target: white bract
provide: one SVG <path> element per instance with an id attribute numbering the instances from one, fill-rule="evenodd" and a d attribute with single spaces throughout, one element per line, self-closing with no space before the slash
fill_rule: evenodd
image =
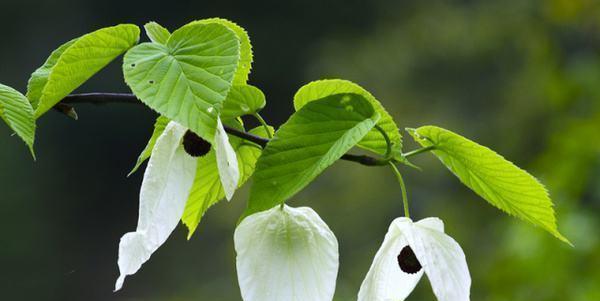
<path id="1" fill-rule="evenodd" d="M 358 297 L 358 301 L 402 301 L 411 293 L 424 273 L 428 276 L 435 295 L 439 301 L 469 301 L 471 280 L 464 253 L 458 243 L 444 232 L 443 222 L 437 218 L 427 218 L 414 223 L 408 218 L 401 217 L 394 220 L 390 226 L 383 243 L 376 255 L 369 271 L 361 286 Z M 404 271 L 400 266 L 407 259 L 399 255 L 407 245 L 415 256 L 422 268 L 412 274 Z"/>
<path id="2" fill-rule="evenodd" d="M 136 273 L 150 257 L 167 239 L 176 227 L 181 219 L 196 175 L 198 159 L 187 154 L 184 149 L 182 141 L 187 129 L 172 120 L 166 127 L 154 146 L 148 165 L 145 171 L 140 193 L 139 216 L 137 230 L 126 234 L 120 240 L 118 264 L 120 275 L 115 284 L 115 291 L 121 289 L 126 276 Z M 237 159 L 219 118 L 215 138 L 215 147 L 217 160 L 225 162 L 218 165 L 222 183 L 229 199 L 233 195 L 239 179 L 239 173 Z"/>
<path id="3" fill-rule="evenodd" d="M 218 169 L 221 182 L 224 189 L 227 200 L 231 200 L 236 189 L 237 189 L 240 175 L 237 158 L 235 151 L 229 142 L 228 136 L 219 117 L 217 121 L 217 128 L 215 136 L 215 143 L 214 147 L 215 149 Z"/>
<path id="4" fill-rule="evenodd" d="M 331 301 L 334 294 L 339 263 L 338 244 L 335 236 L 315 211 L 306 207 L 299 208 L 283 207 L 278 206 L 272 209 L 254 214 L 244 219 L 236 229 L 234 239 L 237 256 L 236 263 L 239 283 L 243 301 Z"/>
<path id="5" fill-rule="evenodd" d="M 158 139 L 153 149 L 152 154 L 145 172 L 140 193 L 139 215 L 138 224 L 136 231 L 125 234 L 121 239 L 119 247 L 119 256 L 118 263 L 121 274 L 116 283 L 115 290 L 119 290 L 122 286 L 126 276 L 135 273 L 166 240 L 177 225 L 182 214 L 195 176 L 196 168 L 196 160 L 184 151 L 181 141 L 187 129 L 172 121 L 167 126 L 164 132 Z"/>

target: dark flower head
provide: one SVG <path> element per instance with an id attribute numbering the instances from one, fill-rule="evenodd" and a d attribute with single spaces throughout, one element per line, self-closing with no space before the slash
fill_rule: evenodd
<path id="1" fill-rule="evenodd" d="M 405 246 L 397 257 L 398 263 L 401 270 L 406 273 L 412 274 L 416 273 L 420 271 L 422 267 L 410 246 Z"/>
<path id="2" fill-rule="evenodd" d="M 202 156 L 206 154 L 210 151 L 211 147 L 210 143 L 203 139 L 193 132 L 188 129 L 183 138 L 183 145 L 185 150 L 190 156 L 194 157 L 198 157 Z"/>

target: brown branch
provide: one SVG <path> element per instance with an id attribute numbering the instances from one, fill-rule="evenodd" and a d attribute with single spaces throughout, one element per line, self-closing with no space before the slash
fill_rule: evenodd
<path id="1" fill-rule="evenodd" d="M 98 105 L 102 105 L 110 103 L 143 104 L 135 95 L 124 93 L 87 93 L 83 94 L 73 94 L 66 97 L 55 107 L 60 112 L 74 112 L 71 106 L 75 104 L 82 104 L 86 103 Z M 370 156 L 364 155 L 345 154 L 340 158 L 343 160 L 354 162 L 367 166 L 378 166 L 387 165 L 388 161 Z M 225 126 L 226 132 L 232 135 L 257 144 L 264 148 L 269 141 L 268 139 L 242 131 L 236 129 L 231 127 Z"/>

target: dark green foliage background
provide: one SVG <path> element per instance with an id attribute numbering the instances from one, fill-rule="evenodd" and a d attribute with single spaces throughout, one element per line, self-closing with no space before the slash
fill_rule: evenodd
<path id="1" fill-rule="evenodd" d="M 371 91 L 386 107 L 401 127 L 435 124 L 448 128 L 489 146 L 542 179 L 553 195 L 561 231 L 576 245 L 571 248 L 539 229 L 505 216 L 460 185 L 431 155 L 415 160 L 425 171 L 405 170 L 412 206 L 412 214 L 417 218 L 437 215 L 445 220 L 447 231 L 463 245 L 473 277 L 472 300 L 600 300 L 600 111 L 600 2 L 594 0 L 394 1 L 170 1 L 132 1 L 4 0 L 0 12 L 3 40 L 0 49 L 0 82 L 24 91 L 28 77 L 60 43 L 98 28 L 124 22 L 144 23 L 153 19 L 172 29 L 195 19 L 217 16 L 236 21 L 250 32 L 255 52 L 255 62 L 250 82 L 266 92 L 269 105 L 263 114 L 273 123 L 281 124 L 293 110 L 292 97 L 298 87 L 316 78 L 337 77 L 353 80 Z M 248 193 L 239 193 L 231 204 L 224 202 L 211 209 L 190 242 L 182 225 L 136 276 L 131 277 L 121 293 L 110 293 L 118 273 L 116 264 L 118 240 L 122 234 L 135 228 L 141 173 L 125 178 L 152 131 L 153 113 L 140 107 L 121 105 L 98 107 L 79 106 L 79 122 L 51 112 L 39 120 L 36 144 L 37 162 L 33 162 L 25 146 L 4 127 L 0 125 L 0 300 L 240 300 L 235 274 L 232 235 Z M 290 203 L 314 206 L 336 234 L 341 247 L 341 267 L 336 300 L 353 300 L 391 219 L 402 214 L 400 192 L 390 171 L 340 162 Z M 88 82 L 80 91 L 127 92 L 117 62 Z M 430 300 L 434 298 L 426 281 L 422 281 L 410 300 Z"/>

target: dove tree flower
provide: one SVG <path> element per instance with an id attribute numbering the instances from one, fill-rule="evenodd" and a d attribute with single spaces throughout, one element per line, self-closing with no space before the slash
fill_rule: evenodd
<path id="1" fill-rule="evenodd" d="M 413 290 L 423 275 L 427 275 L 437 299 L 441 301 L 464 301 L 469 300 L 471 280 L 464 253 L 458 243 L 444 232 L 444 224 L 439 218 L 426 218 L 414 223 L 411 219 L 404 217 L 399 217 L 392 222 L 381 246 L 376 255 L 358 294 L 358 301 L 398 301 L 405 300 Z"/>
<path id="2" fill-rule="evenodd" d="M 269 210 L 253 214 L 244 219 L 237 228 L 234 235 L 235 248 L 237 255 L 236 264 L 239 283 L 243 301 L 331 301 L 334 294 L 339 264 L 338 245 L 337 239 L 329 228 L 314 210 L 308 207 L 294 208 L 285 205 L 275 207 Z"/>
<path id="3" fill-rule="evenodd" d="M 152 150 L 151 156 L 143 178 L 140 194 L 139 215 L 137 230 L 126 234 L 120 240 L 118 264 L 120 275 L 115 284 L 115 290 L 121 290 L 126 276 L 136 273 L 150 257 L 167 239 L 176 227 L 181 219 L 196 175 L 198 158 L 189 155 L 183 143 L 184 136 L 189 133 L 188 129 L 171 120 L 158 138 Z M 217 124 L 214 146 L 221 182 L 228 200 L 232 198 L 239 181 L 239 174 L 237 158 L 219 117 Z"/>
<path id="4" fill-rule="evenodd" d="M 228 20 L 213 18 L 189 23 L 172 32 L 153 21 L 144 26 L 149 42 L 140 43 L 140 27 L 131 23 L 104 28 L 71 40 L 54 51 L 43 65 L 31 75 L 26 95 L 0 83 L 0 118 L 33 150 L 37 119 L 48 112 L 59 111 L 71 117 L 77 117 L 73 104 L 89 101 L 96 103 L 112 101 L 142 103 L 160 114 L 149 144 L 140 156 L 134 170 L 150 156 L 140 192 L 137 230 L 126 234 L 120 240 L 118 265 L 121 272 L 114 289 L 119 290 L 127 276 L 135 273 L 168 238 L 181 219 L 192 234 L 208 208 L 225 197 L 230 200 L 240 183 L 253 179 L 247 206 L 234 236 L 240 290 L 245 301 L 332 301 L 338 269 L 338 243 L 332 232 L 311 208 L 291 208 L 283 204 L 311 183 L 330 166 L 341 159 L 372 167 L 391 166 L 397 176 L 402 192 L 405 216 L 393 222 L 359 291 L 359 301 L 399 301 L 407 297 L 424 274 L 428 276 L 436 296 L 441 301 L 468 301 L 471 282 L 463 250 L 445 231 L 441 219 L 429 218 L 413 223 L 410 219 L 406 190 L 397 166 L 415 167 L 408 158 L 430 152 L 465 185 L 495 208 L 540 227 L 564 242 L 570 243 L 558 230 L 553 205 L 547 189 L 534 177 L 490 149 L 449 130 L 434 126 L 426 126 L 406 130 L 421 147 L 404 153 L 402 135 L 394 119 L 373 95 L 355 83 L 338 79 L 314 81 L 301 87 L 293 98 L 294 113 L 275 132 L 259 114 L 266 104 L 265 95 L 259 88 L 247 84 L 253 59 L 252 46 L 247 32 L 240 26 Z M 127 95 L 110 93 L 70 94 L 114 59 L 123 54 L 123 77 L 132 93 Z M 265 131 L 245 130 L 241 116 L 254 116 Z M 360 155 L 349 153 L 356 147 L 372 154 Z M 230 143 L 226 127 L 237 138 Z"/>

